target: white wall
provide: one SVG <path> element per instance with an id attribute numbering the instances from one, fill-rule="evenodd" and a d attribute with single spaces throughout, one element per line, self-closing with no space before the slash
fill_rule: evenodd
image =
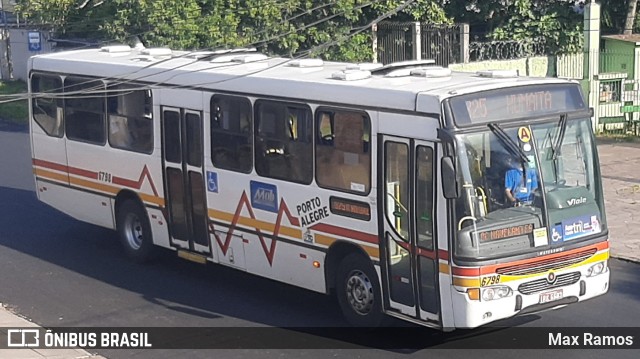
<path id="1" fill-rule="evenodd" d="M 41 35 L 41 51 L 36 52 L 32 51 L 29 51 L 28 42 L 28 33 L 31 31 L 36 31 L 38 30 L 20 29 L 9 29 L 10 50 L 10 54 L 14 79 L 20 79 L 26 81 L 28 77 L 27 70 L 27 61 L 29 57 L 34 55 L 52 52 L 53 51 L 54 43 L 47 41 L 51 38 L 51 34 L 47 31 L 40 31 Z"/>

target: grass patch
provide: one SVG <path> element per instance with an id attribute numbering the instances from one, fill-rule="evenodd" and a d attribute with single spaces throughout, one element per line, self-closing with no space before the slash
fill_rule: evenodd
<path id="1" fill-rule="evenodd" d="M 22 81 L 8 81 L 6 82 L 0 81 L 0 119 L 2 119 L 21 124 L 26 124 L 28 120 L 28 103 L 27 99 L 10 101 L 12 99 L 10 95 L 23 93 L 27 93 L 27 84 Z"/>

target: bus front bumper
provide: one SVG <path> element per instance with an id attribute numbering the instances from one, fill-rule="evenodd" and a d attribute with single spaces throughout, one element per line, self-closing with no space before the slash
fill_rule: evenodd
<path id="1" fill-rule="evenodd" d="M 518 285 L 509 286 L 512 290 L 512 295 L 503 298 L 485 301 L 480 295 L 480 300 L 471 300 L 465 291 L 452 287 L 452 295 L 455 328 L 474 328 L 498 320 L 520 315 L 556 309 L 569 304 L 586 300 L 604 294 L 608 291 L 610 274 L 607 267 L 604 272 L 592 277 L 588 277 L 582 274 L 577 282 L 571 285 L 563 286 L 528 294 L 524 294 L 517 291 Z M 485 289 L 490 287 L 484 287 L 481 291 Z"/>

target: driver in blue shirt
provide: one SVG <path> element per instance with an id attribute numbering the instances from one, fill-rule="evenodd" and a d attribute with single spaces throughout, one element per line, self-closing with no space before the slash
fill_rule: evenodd
<path id="1" fill-rule="evenodd" d="M 538 186 L 536 169 L 525 166 L 526 170 L 526 176 L 523 176 L 523 165 L 513 158 L 509 158 L 509 168 L 505 174 L 505 194 L 509 204 L 513 206 L 518 206 L 524 204 L 529 204 L 533 201 L 534 195 L 534 191 Z"/>

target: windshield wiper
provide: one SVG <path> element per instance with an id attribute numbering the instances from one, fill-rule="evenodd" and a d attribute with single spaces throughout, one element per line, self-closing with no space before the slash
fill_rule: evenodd
<path id="1" fill-rule="evenodd" d="M 556 161 L 560 151 L 564 138 L 567 126 L 567 119 L 568 117 L 566 113 L 560 116 L 559 127 L 558 134 L 553 144 L 552 143 L 553 160 Z"/>
<path id="2" fill-rule="evenodd" d="M 510 138 L 502 128 L 497 124 L 493 123 L 489 123 L 488 126 L 489 128 L 496 136 L 510 153 L 515 156 L 520 160 L 523 165 L 529 162 L 529 161 L 525 153 L 512 138 Z"/>
<path id="3" fill-rule="evenodd" d="M 566 130 L 568 117 L 566 113 L 561 115 L 558 125 L 559 129 L 556 136 L 553 141 L 550 140 L 550 148 L 552 153 L 552 157 L 554 174 L 556 185 L 559 181 L 559 170 L 558 157 L 560 154 L 561 148 Z M 550 132 L 548 133 L 550 138 Z"/>

